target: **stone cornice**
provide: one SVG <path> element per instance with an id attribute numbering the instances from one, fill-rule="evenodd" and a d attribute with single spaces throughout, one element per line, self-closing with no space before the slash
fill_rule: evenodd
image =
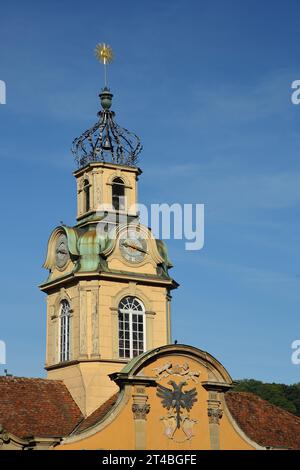
<path id="1" fill-rule="evenodd" d="M 200 382 L 202 383 L 200 384 L 208 391 L 226 392 L 227 391 L 232 388 L 233 385 L 228 383 L 222 382 L 209 381 Z"/>
<path id="2" fill-rule="evenodd" d="M 156 285 L 169 287 L 171 289 L 176 289 L 179 285 L 175 280 L 171 279 L 165 279 L 149 275 L 139 275 L 135 273 L 121 272 L 123 273 L 109 272 L 84 272 L 72 273 L 68 275 L 43 283 L 39 287 L 42 291 L 47 292 L 53 288 L 61 285 L 65 285 L 81 279 L 92 278 L 101 280 L 102 279 L 108 279 L 126 282 L 134 280 L 140 284 Z"/>
<path id="3" fill-rule="evenodd" d="M 86 172 L 88 168 L 106 168 L 123 170 L 129 172 L 135 173 L 138 175 L 142 174 L 142 170 L 138 167 L 122 165 L 108 162 L 90 162 L 90 163 L 76 171 L 72 174 L 76 177 L 80 176 Z"/>
<path id="4" fill-rule="evenodd" d="M 140 376 L 136 376 L 130 375 L 127 373 L 120 372 L 116 372 L 116 373 L 109 374 L 110 379 L 113 381 L 121 388 L 128 384 L 133 385 L 135 385 L 156 386 L 156 379 L 152 377 Z"/>
<path id="5" fill-rule="evenodd" d="M 99 356 L 96 358 L 80 358 L 80 360 L 73 360 L 65 362 L 57 363 L 50 366 L 45 365 L 45 370 L 49 371 L 55 369 L 70 367 L 84 362 L 85 363 L 89 362 L 106 363 L 110 363 L 123 364 L 125 365 L 130 361 L 121 359 L 105 358 L 99 358 Z"/>

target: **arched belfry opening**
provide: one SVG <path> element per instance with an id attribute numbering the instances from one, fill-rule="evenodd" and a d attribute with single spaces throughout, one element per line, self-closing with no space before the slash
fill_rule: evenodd
<path id="1" fill-rule="evenodd" d="M 88 180 L 86 179 L 85 179 L 83 184 L 84 200 L 84 208 L 85 212 L 88 212 L 90 209 L 90 185 Z"/>
<path id="2" fill-rule="evenodd" d="M 118 211 L 119 210 L 125 210 L 125 187 L 124 182 L 121 178 L 117 177 L 113 179 L 112 186 L 112 205 L 114 209 L 114 210 Z"/>

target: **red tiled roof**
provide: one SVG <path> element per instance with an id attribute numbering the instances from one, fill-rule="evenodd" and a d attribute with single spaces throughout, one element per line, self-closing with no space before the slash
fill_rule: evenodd
<path id="1" fill-rule="evenodd" d="M 73 430 L 77 434 L 100 422 L 115 404 L 118 398 L 118 393 L 112 396 L 89 416 L 84 419 L 80 411 L 63 382 L 54 380 L 11 377 L 0 377 L 0 423 L 5 430 L 19 437 L 60 437 L 69 435 Z M 229 392 L 225 395 L 228 408 L 236 422 L 248 437 L 257 443 L 265 447 L 300 449 L 300 418 L 275 406 L 251 393 L 241 392 Z"/>
<path id="2" fill-rule="evenodd" d="M 60 381 L 35 378 L 5 377 L 0 376 L 0 423 L 5 430 L 19 437 L 27 437 L 31 436 L 46 437 L 52 437 L 65 436 L 72 432 L 75 427 L 82 418 L 81 411 L 73 400 L 66 386 Z"/>
<path id="3" fill-rule="evenodd" d="M 229 392 L 225 394 L 226 399 L 226 403 L 234 419 L 247 436 L 257 443 L 265 447 L 285 448 L 294 449 L 300 449 L 300 418 L 270 403 L 251 393 L 243 392 Z"/>
<path id="4" fill-rule="evenodd" d="M 239 392 L 229 392 L 225 394 L 226 399 L 226 403 L 233 417 L 239 426 L 246 435 L 255 442 L 265 447 L 300 449 L 300 418 L 266 401 L 251 393 Z M 74 434 L 77 434 L 100 422 L 111 409 L 117 401 L 118 394 L 115 394 L 97 409 L 88 417 L 80 423 Z"/>
<path id="5" fill-rule="evenodd" d="M 110 410 L 114 405 L 116 402 L 118 398 L 118 393 L 111 397 L 91 414 L 87 418 L 82 421 L 78 427 L 75 432 L 75 434 L 79 433 L 96 424 L 101 421 L 101 420 Z"/>

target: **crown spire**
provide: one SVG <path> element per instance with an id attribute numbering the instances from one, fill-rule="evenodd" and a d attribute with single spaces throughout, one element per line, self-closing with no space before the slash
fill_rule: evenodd
<path id="1" fill-rule="evenodd" d="M 98 60 L 104 64 L 104 87 L 107 88 L 108 86 L 107 65 L 107 64 L 111 63 L 114 57 L 114 55 L 112 49 L 108 44 L 102 43 L 98 43 L 95 48 L 95 54 Z"/>
<path id="2" fill-rule="evenodd" d="M 115 121 L 115 113 L 111 109 L 113 95 L 108 87 L 107 68 L 107 64 L 113 60 L 113 51 L 109 45 L 104 44 L 96 44 L 95 53 L 98 60 L 104 64 L 104 87 L 99 95 L 102 108 L 98 113 L 98 121 L 92 128 L 87 130 L 79 137 L 74 140 L 72 146 L 72 152 L 79 168 L 85 167 L 88 163 L 97 161 L 117 163 L 122 165 L 133 166 L 137 165 L 137 158 L 142 149 L 142 145 L 138 136 L 119 126 Z"/>

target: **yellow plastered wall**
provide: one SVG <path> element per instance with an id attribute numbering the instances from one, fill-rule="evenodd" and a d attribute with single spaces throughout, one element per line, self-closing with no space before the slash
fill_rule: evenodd
<path id="1" fill-rule="evenodd" d="M 125 404 L 122 406 L 120 411 L 114 414 L 113 419 L 107 419 L 108 424 L 104 423 L 100 432 L 93 433 L 89 437 L 85 438 L 86 433 L 83 433 L 80 437 L 76 438 L 75 442 L 67 443 L 54 448 L 57 450 L 103 450 L 107 449 L 112 450 L 118 450 L 135 449 L 135 429 L 134 422 L 132 418 L 132 400 L 129 395 L 129 401 L 125 393 L 124 400 Z"/>
<path id="2" fill-rule="evenodd" d="M 77 404 L 85 415 L 90 414 L 116 391 L 116 385 L 109 379 L 108 374 L 120 371 L 128 361 L 119 358 L 118 343 L 118 304 L 123 297 L 130 295 L 138 297 L 143 303 L 145 307 L 145 318 L 146 350 L 170 343 L 167 312 L 167 291 L 165 287 L 138 284 L 131 282 L 126 283 L 107 280 L 85 280 L 80 282 L 75 286 L 67 287 L 49 295 L 47 301 L 47 341 L 46 364 L 48 368 L 48 378 L 63 380 Z M 60 301 L 67 298 L 71 306 L 71 362 L 76 360 L 77 364 L 59 364 Z"/>
<path id="3" fill-rule="evenodd" d="M 45 366 L 48 367 L 58 363 L 60 359 L 59 343 L 60 327 L 60 312 L 62 300 L 67 300 L 71 307 L 71 352 L 72 350 L 71 359 L 77 358 L 79 354 L 79 290 L 78 286 L 72 286 L 70 287 L 62 288 L 52 293 L 48 294 L 47 299 L 47 329 L 46 352 L 46 361 Z"/>
<path id="4" fill-rule="evenodd" d="M 99 359 L 104 360 L 118 360 L 118 320 L 117 311 L 120 300 L 129 295 L 138 297 L 143 303 L 145 308 L 146 349 L 168 344 L 170 340 L 168 329 L 167 289 L 163 286 L 144 285 L 128 281 L 128 283 L 109 280 L 89 281 L 83 280 L 75 286 L 63 288 L 54 293 L 48 295 L 47 302 L 47 343 L 46 366 L 53 366 L 59 362 L 59 333 L 60 321 L 59 317 L 61 301 L 66 298 L 69 302 L 71 307 L 71 360 Z"/>
<path id="5" fill-rule="evenodd" d="M 135 215 L 134 205 L 137 203 L 137 181 L 140 170 L 134 167 L 129 167 L 108 163 L 96 162 L 90 164 L 86 167 L 74 173 L 77 181 L 77 218 L 82 217 L 85 213 L 85 204 L 84 199 L 85 197 L 83 189 L 84 181 L 88 181 L 90 189 L 90 211 L 96 211 L 100 210 L 100 205 L 112 204 L 112 180 L 117 177 L 122 179 L 124 181 L 125 189 L 125 199 L 126 205 L 124 213 L 128 213 L 131 215 Z"/>
<path id="6" fill-rule="evenodd" d="M 89 415 L 111 396 L 117 392 L 118 388 L 115 383 L 110 380 L 109 375 L 114 372 L 119 371 L 123 368 L 124 363 L 104 362 L 84 362 L 55 369 L 48 372 L 48 379 L 62 380 L 65 384 L 85 417 Z"/>
<path id="7" fill-rule="evenodd" d="M 164 433 L 164 425 L 162 420 L 167 414 L 167 410 L 163 407 L 160 399 L 156 395 L 156 388 L 149 388 L 149 401 L 151 404 L 151 411 L 148 416 L 147 421 L 147 449 L 188 450 L 202 450 L 211 449 L 211 441 L 209 420 L 207 411 L 208 407 L 209 393 L 200 383 L 213 379 L 217 381 L 217 375 L 213 370 L 208 369 L 206 365 L 190 358 L 186 358 L 183 356 L 174 356 L 169 355 L 159 359 L 145 367 L 142 372 L 145 376 L 153 376 L 156 368 L 161 369 L 167 363 L 182 365 L 188 363 L 190 372 L 199 372 L 198 383 L 194 382 L 192 379 L 188 380 L 184 376 L 171 376 L 160 379 L 158 383 L 168 388 L 172 388 L 168 382 L 173 379 L 177 384 L 185 380 L 187 385 L 182 390 L 187 391 L 195 387 L 197 391 L 197 401 L 194 405 L 189 414 L 191 419 L 195 419 L 194 430 L 194 437 L 190 440 L 185 440 L 185 435 L 181 429 L 176 432 L 173 439 L 166 437 Z M 250 450 L 254 448 L 244 437 L 242 433 L 235 428 L 232 423 L 233 419 L 228 417 L 228 410 L 221 404 L 223 415 L 219 422 L 219 428 L 220 450 L 236 449 L 245 450 Z M 224 393 L 219 393 L 220 402 L 224 402 Z"/>
<path id="8" fill-rule="evenodd" d="M 198 384 L 192 380 L 188 380 L 183 376 L 170 376 L 161 378 L 158 383 L 165 387 L 172 389 L 168 382 L 173 379 L 177 384 L 186 380 L 187 386 L 182 390 L 189 390 L 195 387 L 197 391 L 197 401 L 194 405 L 190 413 L 191 419 L 195 419 L 194 429 L 195 437 L 188 441 L 182 429 L 176 430 L 173 439 L 169 439 L 164 432 L 165 427 L 163 419 L 167 416 L 168 410 L 162 406 L 161 400 L 156 394 L 157 390 L 156 387 L 149 388 L 149 401 L 151 405 L 151 411 L 147 418 L 147 449 L 164 450 L 179 450 L 210 449 L 210 438 L 208 430 L 207 402 L 208 396 L 208 392 L 201 386 L 200 381 L 206 381 L 208 377 L 207 369 L 197 362 L 183 357 L 166 356 L 150 364 L 143 369 L 143 374 L 147 376 L 156 376 L 156 369 L 162 369 L 168 363 L 175 365 L 182 365 L 187 362 L 191 371 L 199 373 Z"/>
<path id="9" fill-rule="evenodd" d="M 166 300 L 167 292 L 165 287 L 159 287 L 148 285 L 143 285 L 130 282 L 127 285 L 122 282 L 114 282 L 101 280 L 100 299 L 100 310 L 102 313 L 100 316 L 100 332 L 101 345 L 100 347 L 101 357 L 111 357 L 115 359 L 118 357 L 118 347 L 117 343 L 118 333 L 117 308 L 120 301 L 123 297 L 130 295 L 135 296 L 143 302 L 145 308 L 146 322 L 146 349 L 148 349 L 168 343 L 169 341 L 167 329 L 167 317 Z"/>
<path id="10" fill-rule="evenodd" d="M 150 406 L 150 411 L 147 415 L 145 425 L 145 450 L 211 450 L 211 433 L 207 409 L 208 405 L 208 393 L 202 385 L 210 376 L 205 364 L 181 355 L 172 355 L 154 360 L 141 370 L 137 372 L 138 376 L 156 376 L 158 372 L 154 369 L 161 369 L 167 363 L 181 366 L 185 363 L 189 364 L 189 371 L 200 373 L 198 383 L 186 377 L 173 375 L 169 377 L 163 377 L 158 381 L 161 385 L 171 388 L 168 380 L 173 380 L 178 383 L 186 380 L 186 386 L 182 389 L 187 391 L 195 387 L 197 391 L 197 401 L 189 413 L 190 419 L 194 420 L 193 435 L 192 439 L 187 439 L 185 434 L 181 428 L 176 430 L 172 439 L 168 438 L 165 433 L 164 419 L 169 411 L 162 406 L 161 400 L 156 394 L 156 386 L 146 387 L 147 401 Z M 134 390 L 133 386 L 128 385 L 128 390 L 118 407 L 119 411 L 114 416 L 112 421 L 111 416 L 105 419 L 95 427 L 77 436 L 65 440 L 64 444 L 56 448 L 57 450 L 86 449 L 136 449 L 137 430 L 132 409 Z M 218 426 L 220 445 L 220 450 L 234 449 L 239 450 L 250 450 L 255 448 L 239 428 L 233 426 L 232 420 L 223 409 L 223 415 Z M 220 400 L 223 401 L 223 395 Z"/>

